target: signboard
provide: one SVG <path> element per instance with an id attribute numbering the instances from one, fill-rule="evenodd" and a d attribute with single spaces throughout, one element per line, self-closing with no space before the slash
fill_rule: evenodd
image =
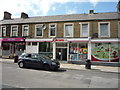
<path id="1" fill-rule="evenodd" d="M 24 38 L 3 38 L 2 42 L 3 41 L 8 41 L 6 42 L 17 41 L 24 41 Z"/>

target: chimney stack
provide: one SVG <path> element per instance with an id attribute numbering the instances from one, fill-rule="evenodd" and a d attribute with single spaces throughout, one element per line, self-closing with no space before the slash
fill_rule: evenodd
<path id="1" fill-rule="evenodd" d="M 4 13 L 4 17 L 3 18 L 4 20 L 11 19 L 11 13 L 10 13 L 6 11 Z"/>
<path id="2" fill-rule="evenodd" d="M 27 14 L 23 12 L 21 14 L 21 18 L 28 18 L 28 14 Z"/>
<path id="3" fill-rule="evenodd" d="M 89 10 L 89 14 L 94 14 L 94 10 Z"/>

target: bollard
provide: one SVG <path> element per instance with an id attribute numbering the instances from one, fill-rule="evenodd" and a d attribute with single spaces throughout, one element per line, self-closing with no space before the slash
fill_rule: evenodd
<path id="1" fill-rule="evenodd" d="M 18 56 L 17 54 L 14 58 L 14 63 L 17 63 L 18 61 Z"/>
<path id="2" fill-rule="evenodd" d="M 91 69 L 91 64 L 90 60 L 86 60 L 85 67 L 87 69 Z"/>

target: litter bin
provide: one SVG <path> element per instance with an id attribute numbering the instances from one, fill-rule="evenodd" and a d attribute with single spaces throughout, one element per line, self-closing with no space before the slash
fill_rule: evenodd
<path id="1" fill-rule="evenodd" d="M 90 60 L 86 60 L 85 67 L 87 69 L 91 69 L 91 64 Z"/>
<path id="2" fill-rule="evenodd" d="M 17 63 L 18 61 L 18 56 L 17 54 L 14 58 L 14 63 Z"/>

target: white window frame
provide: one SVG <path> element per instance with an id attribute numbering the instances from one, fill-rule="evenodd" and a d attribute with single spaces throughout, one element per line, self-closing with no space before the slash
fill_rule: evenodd
<path id="1" fill-rule="evenodd" d="M 80 37 L 89 37 L 90 33 L 90 22 L 83 22 L 79 23 L 80 25 Z M 88 35 L 87 36 L 83 36 L 82 33 L 83 32 L 82 27 L 83 24 L 88 24 L 88 33 L 87 31 Z"/>
<path id="2" fill-rule="evenodd" d="M 73 37 L 74 35 L 74 23 L 64 23 L 64 33 L 64 37 Z M 72 36 L 65 36 L 66 35 L 65 30 L 65 26 L 68 25 L 72 25 Z"/>
<path id="3" fill-rule="evenodd" d="M 43 30 L 45 29 L 42 29 L 42 36 L 37 36 L 37 29 L 36 31 L 37 25 L 43 26 L 42 25 L 44 24 L 36 24 L 35 27 L 35 37 L 43 37 Z"/>
<path id="4" fill-rule="evenodd" d="M 1 37 L 5 37 L 6 35 L 6 26 L 5 26 L 1 26 L 1 36 L 0 34 Z M 5 36 L 3 36 L 3 29 L 2 28 L 4 27 L 5 29 Z"/>
<path id="5" fill-rule="evenodd" d="M 13 30 L 12 29 L 13 27 L 17 27 L 17 32 L 16 30 L 17 34 L 16 36 L 18 36 L 18 25 L 12 25 L 11 28 L 11 36 L 14 36 L 12 34 Z"/>
<path id="6" fill-rule="evenodd" d="M 110 22 L 102 22 L 98 22 L 98 36 L 101 37 L 110 37 Z M 106 24 L 107 23 L 108 25 L 108 36 L 101 36 L 100 31 L 100 24 Z"/>
<path id="7" fill-rule="evenodd" d="M 56 37 L 57 33 L 57 24 L 56 23 L 52 23 L 50 24 L 49 25 L 49 37 Z M 51 25 L 55 25 L 55 36 L 51 36 L 51 30 L 50 32 L 51 28 Z"/>
<path id="8" fill-rule="evenodd" d="M 24 34 L 24 27 L 27 26 L 28 28 L 27 36 L 29 36 L 29 25 L 22 25 L 22 36 L 24 36 L 23 32 Z"/>

